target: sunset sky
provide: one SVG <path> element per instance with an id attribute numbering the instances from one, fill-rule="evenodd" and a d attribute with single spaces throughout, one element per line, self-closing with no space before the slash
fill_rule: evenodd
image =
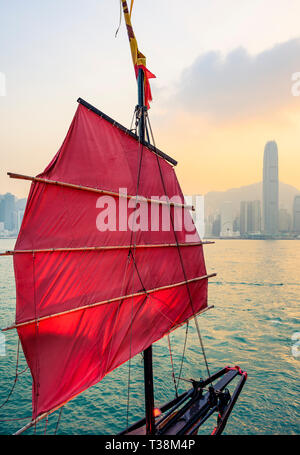
<path id="1" fill-rule="evenodd" d="M 147 66 L 157 77 L 152 83 L 153 100 L 150 115 L 157 146 L 179 161 L 176 171 L 184 191 L 188 194 L 227 189 L 261 181 L 264 144 L 269 140 L 276 140 L 279 151 L 279 179 L 300 189 L 300 98 L 291 95 L 292 74 L 300 71 L 300 35 L 299 28 L 300 0 L 211 0 L 191 0 L 184 2 L 177 0 L 135 0 L 132 21 L 140 50 L 147 56 Z M 119 21 L 119 0 L 0 0 L 0 71 L 6 75 L 6 96 L 0 96 L 0 195 L 9 191 L 20 197 L 28 196 L 29 182 L 11 181 L 6 175 L 7 171 L 35 175 L 44 169 L 62 143 L 77 106 L 76 100 L 80 96 L 129 128 L 137 98 L 135 79 L 124 21 L 116 39 L 115 34 Z"/>

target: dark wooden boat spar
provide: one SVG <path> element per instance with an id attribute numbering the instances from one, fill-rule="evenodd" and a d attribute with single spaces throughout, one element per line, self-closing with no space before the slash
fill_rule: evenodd
<path id="1" fill-rule="evenodd" d="M 45 170 L 36 177 L 9 173 L 10 177 L 32 180 L 31 188 L 21 228 L 14 250 L 4 253 L 13 255 L 16 284 L 16 319 L 14 324 L 3 330 L 16 329 L 32 376 L 32 420 L 15 434 L 21 433 L 63 406 L 73 398 L 101 380 L 106 374 L 143 351 L 145 392 L 145 417 L 120 434 L 177 435 L 196 435 L 199 428 L 212 415 L 218 416 L 212 434 L 221 434 L 248 375 L 238 367 L 226 367 L 214 374 L 210 374 L 197 319 L 197 315 L 207 310 L 207 295 L 208 279 L 216 274 L 207 274 L 203 253 L 203 243 L 198 234 L 174 172 L 176 161 L 156 148 L 153 138 L 148 113 L 151 96 L 149 80 L 153 76 L 146 67 L 145 57 L 139 52 L 133 31 L 126 1 L 122 1 L 122 5 L 138 84 L 138 104 L 135 110 L 136 129 L 128 130 L 79 97 L 79 105 L 63 145 Z M 190 380 L 190 389 L 178 395 L 174 371 L 175 398 L 164 404 L 155 403 L 152 364 L 152 344 L 183 324 L 189 324 L 190 319 L 194 319 L 208 378 Z M 228 385 L 235 385 L 230 392 Z"/>

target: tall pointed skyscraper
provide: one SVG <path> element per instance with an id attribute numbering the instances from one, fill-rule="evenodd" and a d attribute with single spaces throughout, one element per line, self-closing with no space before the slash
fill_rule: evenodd
<path id="1" fill-rule="evenodd" d="M 279 211 L 278 194 L 278 149 L 275 141 L 271 141 L 266 144 L 264 151 L 263 180 L 263 230 L 266 235 L 275 235 L 278 231 L 278 215 Z"/>

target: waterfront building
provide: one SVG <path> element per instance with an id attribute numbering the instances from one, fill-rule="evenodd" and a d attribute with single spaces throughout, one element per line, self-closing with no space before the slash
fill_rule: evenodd
<path id="1" fill-rule="evenodd" d="M 254 201 L 241 201 L 240 206 L 240 232 L 241 236 L 249 234 L 260 234 L 261 230 L 261 205 L 259 199 Z"/>
<path id="2" fill-rule="evenodd" d="M 231 201 L 227 201 L 222 204 L 221 209 L 221 229 L 220 236 L 223 237 L 232 237 L 233 235 L 233 208 L 232 203 Z"/>
<path id="3" fill-rule="evenodd" d="M 288 209 L 280 208 L 279 213 L 279 232 L 284 233 L 288 233 L 291 231 L 292 223 L 292 218 L 290 214 L 287 210 Z"/>
<path id="4" fill-rule="evenodd" d="M 8 193 L 6 193 L 2 198 L 0 205 L 0 222 L 4 222 L 4 228 L 9 231 L 13 231 L 15 228 L 15 220 L 14 216 L 15 212 L 15 198 L 12 194 Z"/>
<path id="5" fill-rule="evenodd" d="M 300 233 L 300 195 L 296 195 L 294 199 L 293 208 L 293 231 L 297 233 Z"/>

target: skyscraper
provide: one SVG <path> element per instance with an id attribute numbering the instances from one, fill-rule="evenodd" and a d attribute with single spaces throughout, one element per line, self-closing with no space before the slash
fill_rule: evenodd
<path id="1" fill-rule="evenodd" d="M 241 201 L 240 204 L 240 235 L 242 236 L 246 234 L 247 234 L 248 230 L 247 221 L 247 201 Z"/>
<path id="2" fill-rule="evenodd" d="M 220 236 L 221 224 L 221 217 L 219 213 L 218 215 L 216 215 L 213 221 L 212 228 L 212 235 L 216 237 L 218 237 Z"/>
<path id="3" fill-rule="evenodd" d="M 233 234 L 233 210 L 232 203 L 231 201 L 227 201 L 222 204 L 221 211 L 221 229 L 220 236 L 223 237 L 231 237 Z"/>
<path id="4" fill-rule="evenodd" d="M 281 233 L 289 233 L 291 230 L 292 223 L 292 219 L 290 213 L 288 213 L 288 210 L 284 208 L 280 208 L 279 211 L 279 217 L 278 228 Z"/>
<path id="5" fill-rule="evenodd" d="M 256 201 L 250 201 L 248 204 L 248 228 L 249 232 L 253 234 L 255 233 L 256 234 L 260 233 L 261 229 L 261 205 L 259 200 L 254 200 Z"/>
<path id="6" fill-rule="evenodd" d="M 296 195 L 294 199 L 293 208 L 293 231 L 297 233 L 300 233 L 300 195 Z"/>
<path id="7" fill-rule="evenodd" d="M 259 234 L 261 230 L 261 212 L 260 203 L 259 199 L 254 201 L 241 201 L 240 206 L 240 235 L 242 236 L 248 234 Z"/>
<path id="8" fill-rule="evenodd" d="M 275 141 L 271 141 L 266 144 L 264 151 L 263 178 L 263 230 L 265 234 L 274 235 L 278 233 L 278 214 L 279 210 L 278 203 L 278 149 Z"/>

